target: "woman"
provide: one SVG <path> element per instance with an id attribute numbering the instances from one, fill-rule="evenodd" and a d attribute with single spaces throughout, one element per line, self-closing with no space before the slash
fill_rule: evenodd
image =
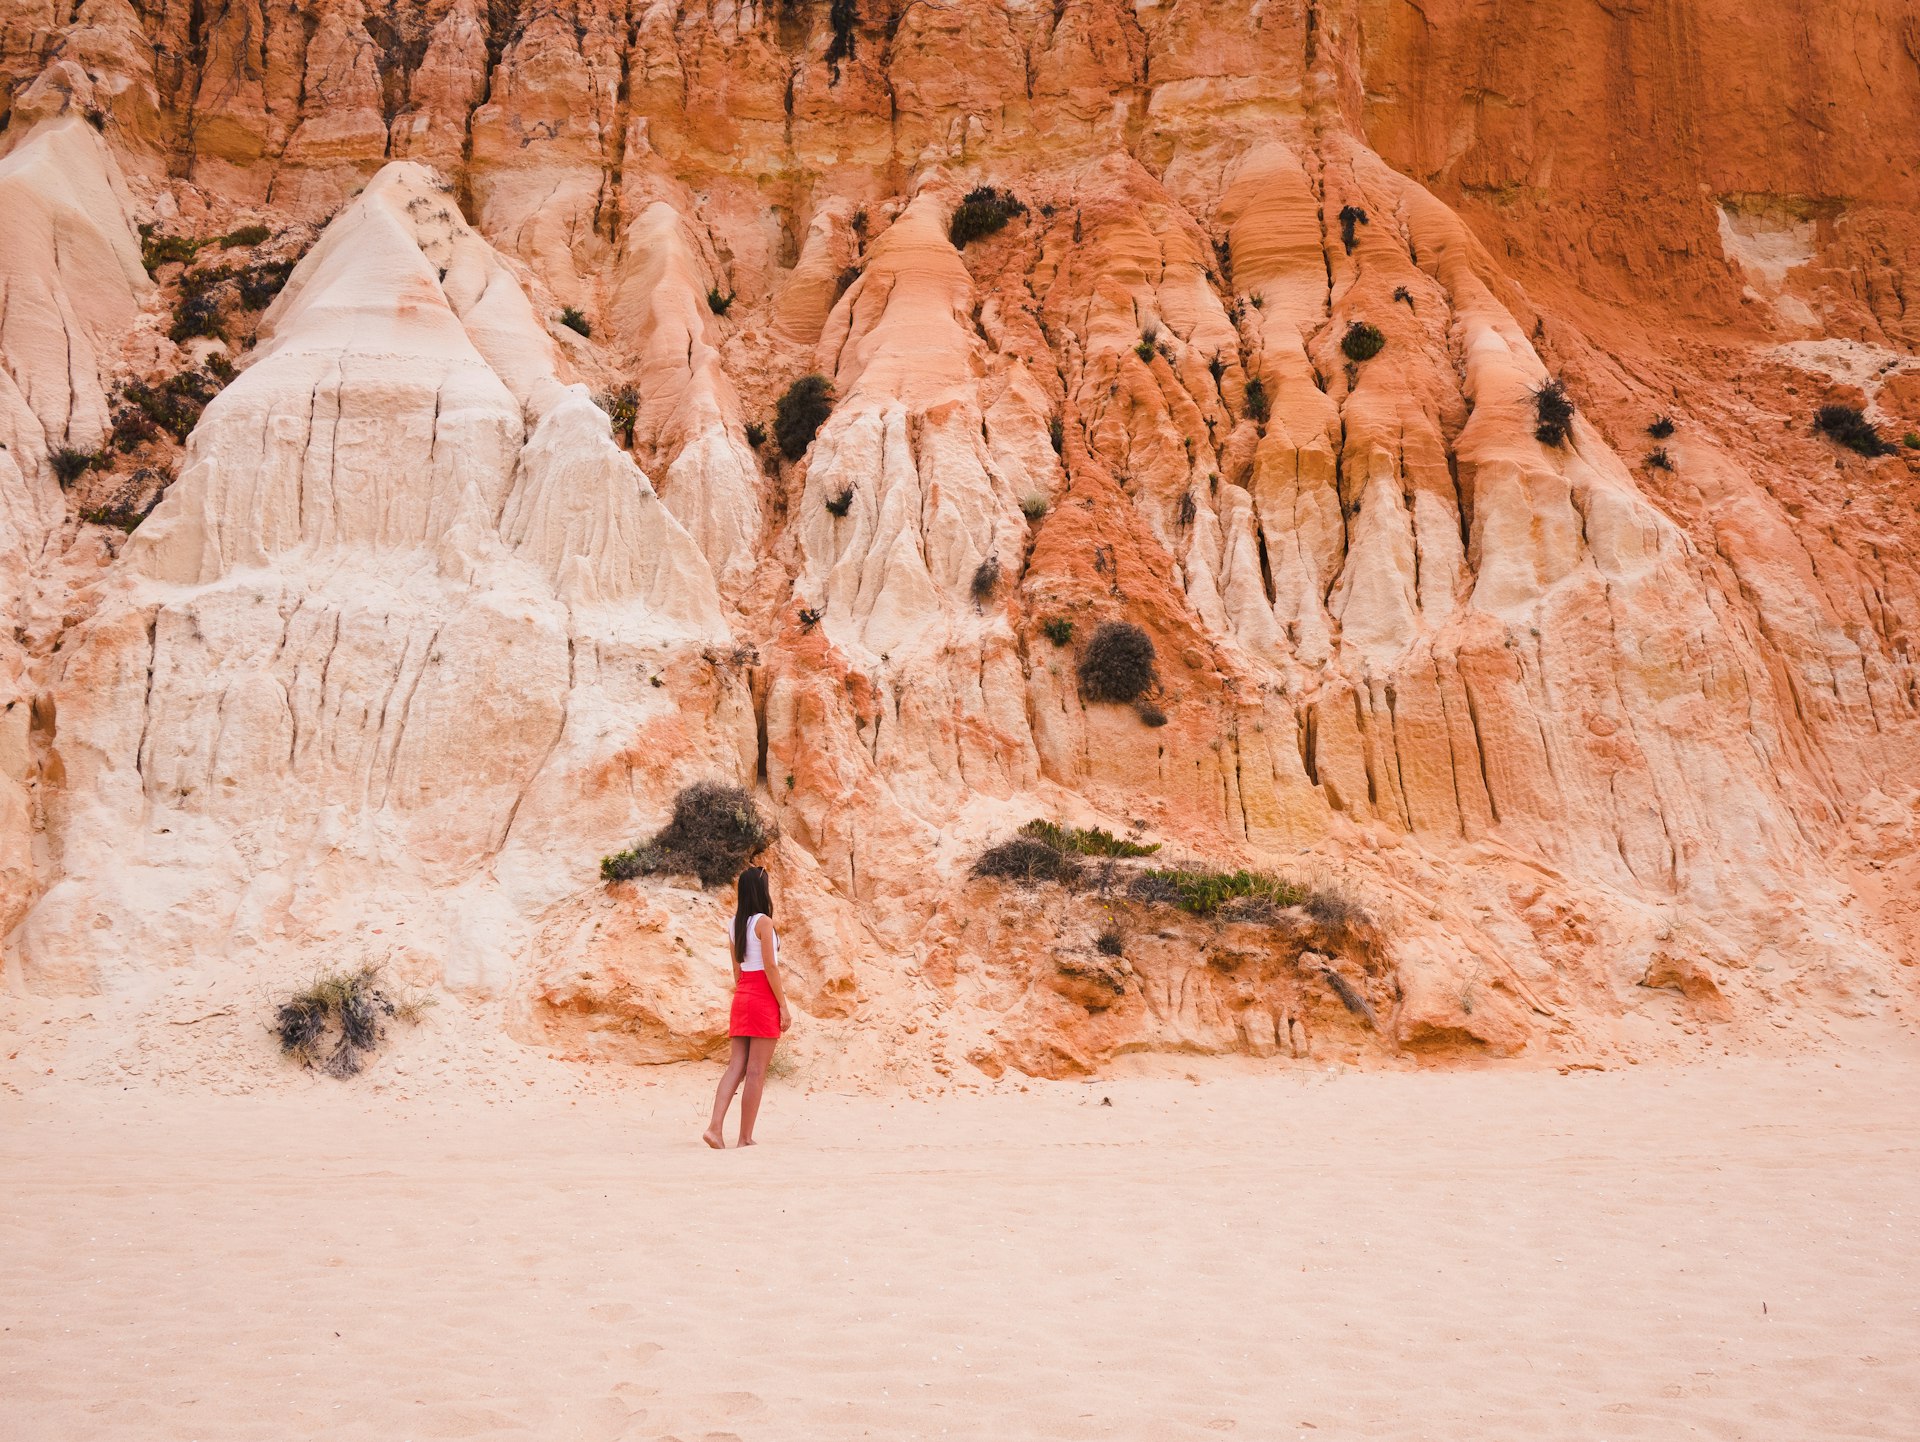
<path id="1" fill-rule="evenodd" d="M 744 1082 L 738 1146 L 755 1145 L 752 1135 L 761 1099 L 767 1067 L 779 1037 L 791 1022 L 779 968 L 768 877 L 764 867 L 752 866 L 738 878 L 736 912 L 730 936 L 735 988 L 730 1019 L 731 1055 L 716 1092 L 711 1121 L 702 1139 L 712 1148 L 724 1148 L 723 1126 L 735 1092 Z"/>

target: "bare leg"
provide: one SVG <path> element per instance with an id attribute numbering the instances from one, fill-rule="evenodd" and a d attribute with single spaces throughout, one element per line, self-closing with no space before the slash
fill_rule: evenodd
<path id="1" fill-rule="evenodd" d="M 777 1043 L 777 1038 L 748 1038 L 749 1049 L 742 1096 L 739 1146 L 754 1145 L 752 1134 L 761 1100 L 767 1067 Z"/>
<path id="2" fill-rule="evenodd" d="M 735 1037 L 731 1039 L 730 1057 L 717 1086 L 710 1125 L 703 1135 L 703 1139 L 711 1148 L 724 1149 L 723 1127 L 726 1113 L 748 1067 L 749 1047 L 747 1038 Z"/>

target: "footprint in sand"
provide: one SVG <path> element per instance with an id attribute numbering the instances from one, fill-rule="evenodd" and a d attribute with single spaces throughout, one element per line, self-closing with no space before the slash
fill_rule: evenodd
<path id="1" fill-rule="evenodd" d="M 624 1321 L 638 1315 L 638 1310 L 633 1304 L 623 1303 L 605 1303 L 592 1306 L 588 1310 L 590 1315 L 603 1320 L 612 1321 Z"/>

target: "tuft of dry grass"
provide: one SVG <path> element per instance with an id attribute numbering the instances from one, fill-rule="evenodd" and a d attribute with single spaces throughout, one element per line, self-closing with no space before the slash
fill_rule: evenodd
<path id="1" fill-rule="evenodd" d="M 365 1059 L 382 1043 L 389 1018 L 416 1025 L 434 1000 L 391 991 L 378 965 L 369 963 L 354 969 L 325 972 L 278 1006 L 272 1028 L 284 1053 L 306 1067 L 343 1079 L 362 1071 Z"/>

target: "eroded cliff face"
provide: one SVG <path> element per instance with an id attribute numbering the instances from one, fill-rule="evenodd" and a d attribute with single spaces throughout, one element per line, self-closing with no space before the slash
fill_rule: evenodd
<path id="1" fill-rule="evenodd" d="M 1809 425 L 1822 401 L 1860 405 L 1890 438 L 1920 427 L 1913 131 L 1920 118 L 1920 37 L 1902 7 L 1862 5 L 1827 27 L 1721 0 L 1598 9 L 1393 3 L 723 4 L 150 6 L 93 0 L 68 13 L 12 3 L 0 15 L 0 606 L 0 929 L 12 988 L 98 991 L 138 1009 L 184 972 L 272 984 L 372 948 L 414 977 L 487 998 L 482 1023 L 576 1054 L 642 1061 L 701 1055 L 724 1033 L 723 900 L 661 881 L 598 887 L 597 858 L 660 826 L 678 786 L 712 776 L 751 786 L 783 832 L 773 860 L 789 959 L 818 1050 L 852 1073 L 1085 1072 L 1129 1051 L 1634 1054 L 1897 1010 L 1910 994 L 1920 741 L 1913 456 L 1845 452 Z M 1263 868 L 1348 892 L 1378 922 L 1377 944 L 1348 949 L 1306 924 L 1203 923 L 1108 888 L 1028 893 L 968 876 L 978 852 L 1034 815 L 1135 831 L 1175 856 Z M 1160 681 L 1147 711 L 1082 698 L 1075 652 L 1102 619 L 1128 619 L 1153 637 Z M 790 381 L 828 376 L 835 409 L 799 461 L 756 439 Z M 1025 213 L 961 249 L 948 236 L 956 205 L 980 183 L 1012 191 Z M 1564 443 L 1539 437 L 1536 390 L 1560 375 L 1578 408 Z M 1385 341 L 1365 360 L 1342 348 L 1358 322 Z"/>

